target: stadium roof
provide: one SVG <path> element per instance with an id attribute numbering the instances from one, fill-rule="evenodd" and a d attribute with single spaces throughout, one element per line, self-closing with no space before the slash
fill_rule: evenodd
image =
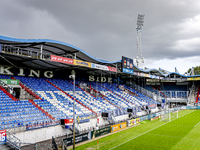
<path id="1" fill-rule="evenodd" d="M 23 48 L 29 48 L 31 47 L 36 49 L 40 49 L 40 46 L 43 45 L 43 51 L 45 51 L 47 53 L 54 55 L 62 56 L 68 54 L 72 54 L 76 53 L 76 57 L 82 60 L 91 62 L 96 63 L 107 64 L 111 64 L 121 62 L 121 60 L 117 61 L 111 61 L 111 62 L 97 58 L 94 57 L 87 53 L 81 49 L 70 44 L 64 42 L 48 39 L 22 39 L 14 38 L 3 36 L 0 35 L 0 43 L 5 44 L 7 44 Z"/>
<path id="2" fill-rule="evenodd" d="M 116 67 L 116 63 L 120 69 L 121 65 L 121 60 L 115 61 L 109 61 L 96 58 L 87 53 L 81 49 L 70 44 L 64 42 L 48 39 L 21 39 L 3 36 L 0 35 L 0 44 L 9 45 L 15 47 L 17 47 L 34 51 L 39 52 L 41 51 L 41 44 L 42 46 L 42 53 L 50 55 L 54 55 L 61 56 L 65 57 L 70 55 L 77 58 L 77 59 L 81 60 L 98 64 L 107 65 L 114 67 Z M 76 67 L 77 69 L 77 66 L 71 66 L 67 64 L 58 63 L 58 62 L 47 61 L 40 59 L 36 59 L 18 56 L 10 54 L 6 54 L 5 56 L 5 60 L 6 58 L 12 61 L 13 60 L 14 61 L 23 62 L 23 64 L 29 67 L 33 67 L 33 65 L 38 68 L 53 68 L 51 69 L 57 68 Z M 134 72 L 138 72 L 152 74 L 159 76 L 168 77 L 175 75 L 181 77 L 196 77 L 194 76 L 186 76 L 176 72 L 167 72 L 167 73 L 157 69 L 148 69 L 144 70 L 140 68 L 133 64 L 133 68 Z"/>

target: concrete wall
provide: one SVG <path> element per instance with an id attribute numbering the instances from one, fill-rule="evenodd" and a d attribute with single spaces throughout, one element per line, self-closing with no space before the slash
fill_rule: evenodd
<path id="1" fill-rule="evenodd" d="M 50 140 L 52 137 L 53 136 L 55 137 L 62 136 L 66 135 L 67 138 L 67 135 L 72 133 L 70 130 L 63 128 L 59 125 L 58 125 L 56 126 L 55 126 L 44 128 L 33 130 L 17 133 L 16 132 L 15 136 L 20 139 L 22 143 L 34 143 L 41 142 L 46 140 Z M 98 129 L 98 126 L 102 126 L 103 125 L 108 124 L 108 120 L 103 119 L 100 115 L 99 119 L 99 123 L 97 123 L 97 118 L 91 119 L 90 118 L 90 122 L 82 123 L 77 125 L 76 127 L 81 131 L 85 130 L 86 129 Z M 123 120 L 128 119 L 128 114 L 124 115 L 115 117 L 115 121 L 119 121 Z M 146 115 L 145 114 L 147 113 L 144 111 L 140 112 L 139 111 L 138 116 Z M 157 112 L 159 109 L 157 108 L 155 109 L 153 109 L 152 112 L 153 113 Z M 22 144 L 22 146 L 26 145 L 30 145 L 28 144 Z"/>

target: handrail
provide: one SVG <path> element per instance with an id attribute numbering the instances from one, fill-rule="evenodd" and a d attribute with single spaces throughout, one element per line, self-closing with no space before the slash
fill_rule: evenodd
<path id="1" fill-rule="evenodd" d="M 8 92 L 15 97 L 16 93 L 10 86 L 7 85 L 9 84 L 4 83 L 1 79 L 0 81 L 0 86 L 1 84 L 3 88 Z M 6 87 L 4 86 L 8 87 L 9 91 L 3 87 Z M 12 93 L 9 92 L 12 90 Z"/>
<path id="2" fill-rule="evenodd" d="M 163 97 L 159 95 L 144 88 L 138 85 L 134 84 L 131 86 L 140 92 L 144 94 L 157 101 L 161 102 Z"/>
<path id="3" fill-rule="evenodd" d="M 188 104 L 191 99 L 192 94 L 194 90 L 194 85 L 193 83 L 189 94 L 188 100 Z"/>
<path id="4" fill-rule="evenodd" d="M 21 143 L 20 139 L 19 139 L 12 134 L 8 131 L 6 131 L 7 136 L 6 134 L 7 137 L 6 142 L 7 145 L 15 149 L 16 149 L 20 150 L 21 148 Z"/>
<path id="5" fill-rule="evenodd" d="M 8 45 L 2 45 L 2 52 L 7 53 L 15 54 L 17 55 L 21 55 L 34 58 L 41 59 L 49 60 L 51 59 L 51 55 L 50 54 L 42 53 L 38 51 L 32 50 L 28 50 L 17 47 L 13 47 Z"/>

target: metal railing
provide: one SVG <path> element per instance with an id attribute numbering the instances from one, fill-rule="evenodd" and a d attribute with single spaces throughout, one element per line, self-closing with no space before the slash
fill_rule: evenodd
<path id="1" fill-rule="evenodd" d="M 16 93 L 13 89 L 14 88 L 12 88 L 1 80 L 0 81 L 0 86 L 3 88 L 9 93 L 15 97 Z"/>
<path id="2" fill-rule="evenodd" d="M 49 121 L 41 123 L 22 123 L 26 125 L 19 125 L 9 128 L 5 128 L 6 130 L 13 134 L 19 133 L 20 132 L 24 132 L 30 130 L 41 129 L 46 127 L 55 126 L 59 125 L 60 124 L 60 120 L 51 120 L 53 121 Z M 3 128 L 3 126 L 0 127 Z M 39 120 L 38 122 L 40 122 Z"/>
<path id="3" fill-rule="evenodd" d="M 157 101 L 161 102 L 164 97 L 162 97 L 162 96 L 148 90 L 138 85 L 134 84 L 132 84 L 132 87 L 138 91 L 144 94 Z"/>
<path id="4" fill-rule="evenodd" d="M 19 139 L 12 134 L 8 131 L 6 131 L 6 135 L 7 133 L 6 137 L 7 137 L 6 141 L 6 145 L 7 145 L 14 149 L 20 150 L 21 148 L 21 143 L 20 139 Z"/>
<path id="5" fill-rule="evenodd" d="M 21 55 L 34 58 L 40 59 L 51 60 L 51 55 L 49 54 L 42 53 L 38 51 L 34 50 L 23 49 L 18 47 L 14 47 L 7 45 L 2 45 L 2 52 L 14 54 L 19 55 Z"/>
<path id="6" fill-rule="evenodd" d="M 188 95 L 189 91 L 162 91 L 162 94 L 163 92 L 167 99 L 168 98 L 188 98 Z"/>

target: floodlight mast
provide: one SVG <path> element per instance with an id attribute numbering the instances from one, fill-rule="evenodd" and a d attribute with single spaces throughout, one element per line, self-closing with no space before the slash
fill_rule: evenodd
<path id="1" fill-rule="evenodd" d="M 137 29 L 136 27 L 137 33 L 137 55 L 136 59 L 137 67 L 142 68 L 143 68 L 144 58 L 143 56 L 142 58 L 142 52 L 141 37 L 142 28 L 144 21 L 144 17 L 145 15 L 138 14 L 137 21 Z"/>

